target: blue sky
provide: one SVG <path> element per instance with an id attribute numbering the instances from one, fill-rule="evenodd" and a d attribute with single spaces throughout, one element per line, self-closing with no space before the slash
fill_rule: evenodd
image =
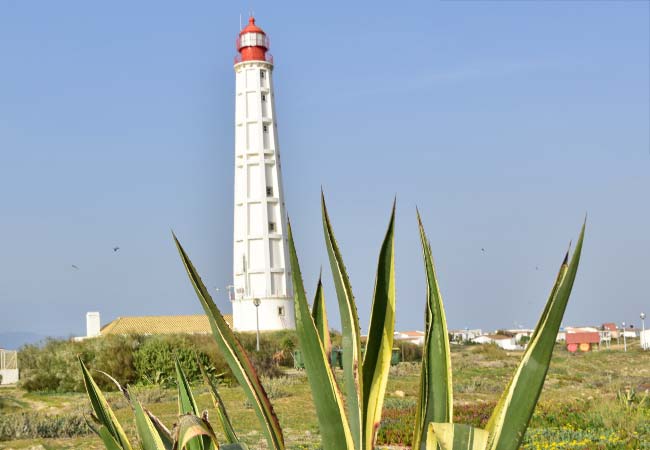
<path id="1" fill-rule="evenodd" d="M 564 324 L 637 323 L 642 309 L 649 313 L 650 219 L 650 3 L 642 2 L 437 1 L 408 4 L 329 2 L 325 4 L 229 2 L 31 2 L 5 1 L 0 4 L 0 240 L 0 332 L 27 331 L 53 335 L 83 334 L 86 311 L 100 310 L 103 323 L 123 315 L 195 313 L 201 311 L 173 246 L 169 229 L 174 229 L 210 287 L 221 287 L 217 304 L 229 311 L 224 288 L 231 280 L 234 119 L 234 42 L 241 16 L 253 9 L 260 25 L 270 35 L 275 63 L 276 105 L 286 198 L 307 287 L 314 288 L 320 266 L 328 267 L 320 222 L 319 191 L 323 187 L 359 305 L 362 327 L 367 325 L 376 261 L 393 198 L 397 194 L 396 263 L 399 329 L 422 329 L 425 286 L 414 211 L 419 206 L 431 241 L 450 327 L 486 327 L 535 326 L 568 243 L 576 238 L 586 212 L 588 227 L 582 262 Z M 336 304 L 329 276 L 325 277 L 327 304 L 334 317 Z"/>

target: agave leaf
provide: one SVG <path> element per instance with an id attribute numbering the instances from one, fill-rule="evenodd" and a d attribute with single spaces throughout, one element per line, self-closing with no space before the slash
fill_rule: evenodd
<path id="1" fill-rule="evenodd" d="M 433 423 L 429 423 L 425 450 L 435 450 L 439 448 L 441 450 L 482 450 L 486 449 L 489 433 L 485 430 L 461 424 L 447 423 Z"/>
<path id="2" fill-rule="evenodd" d="M 197 358 L 197 363 L 201 371 L 204 382 L 208 387 L 220 422 L 226 436 L 227 443 L 240 443 L 231 422 L 222 399 L 218 392 L 217 387 L 208 376 L 203 366 Z"/>
<path id="3" fill-rule="evenodd" d="M 160 419 L 159 419 L 152 413 L 147 409 L 143 407 L 143 410 L 153 425 L 163 443 L 166 450 L 172 450 L 173 446 L 173 439 L 171 431 L 164 425 Z"/>
<path id="4" fill-rule="evenodd" d="M 325 354 L 330 355 L 332 346 L 329 328 L 325 305 L 325 300 L 321 278 L 320 274 L 319 277 L 312 309 L 312 316 L 318 332 Z"/>
<path id="5" fill-rule="evenodd" d="M 82 360 L 79 356 L 79 361 L 81 365 L 84 383 L 88 395 L 94 412 L 97 419 L 111 436 L 117 445 L 124 450 L 131 450 L 132 448 L 123 429 L 117 419 L 101 391 L 96 384 Z M 107 442 L 102 433 L 99 434 L 105 442 Z M 101 428 L 98 430 L 101 432 Z"/>
<path id="6" fill-rule="evenodd" d="M 192 392 L 188 381 L 177 358 L 175 358 L 175 368 L 177 377 L 178 391 L 178 414 L 180 415 L 190 413 L 198 416 L 200 413 Z"/>
<path id="7" fill-rule="evenodd" d="M 321 191 L 321 200 L 324 234 L 340 312 L 342 331 L 342 339 L 344 380 L 349 418 L 349 426 L 352 434 L 355 450 L 362 450 L 362 429 L 361 422 L 363 405 L 363 388 L 362 367 L 359 360 L 361 354 L 360 333 L 358 314 L 351 287 L 341 254 L 333 232 L 327 210 L 323 193 Z"/>
<path id="8" fill-rule="evenodd" d="M 418 224 L 425 266 L 427 285 L 427 293 L 425 335 L 420 380 L 420 391 L 416 415 L 413 442 L 413 448 L 423 450 L 425 446 L 427 433 L 427 425 L 431 422 L 442 423 L 451 422 L 453 417 L 452 376 L 449 341 L 445 313 L 437 279 L 431 249 L 418 211 L 417 214 Z"/>
<path id="9" fill-rule="evenodd" d="M 582 227 L 576 248 L 568 265 L 568 253 L 565 257 L 547 303 L 520 363 L 513 377 L 498 403 L 487 425 L 490 436 L 489 448 L 493 450 L 515 450 L 519 448 L 541 392 L 549 366 L 557 335 L 569 298 L 577 272 L 583 243 L 586 223 Z"/>
<path id="10" fill-rule="evenodd" d="M 292 276 L 294 296 L 296 330 L 302 352 L 319 422 L 322 445 L 324 449 L 339 450 L 352 450 L 354 446 L 352 436 L 346 418 L 343 402 L 321 341 L 307 302 L 306 296 L 290 223 L 288 223 L 288 237 L 290 262 L 292 270 Z"/>
<path id="11" fill-rule="evenodd" d="M 137 432 L 142 446 L 143 450 L 167 450 L 167 448 L 163 442 L 158 432 L 158 431 L 149 417 L 144 411 L 141 405 L 137 400 L 132 400 L 132 404 L 134 411 Z"/>
<path id="12" fill-rule="evenodd" d="M 189 449 L 188 443 L 196 439 L 201 439 L 206 448 L 210 448 L 210 444 L 217 449 L 219 448 L 218 442 L 213 430 L 207 420 L 192 414 L 186 414 L 179 416 L 175 446 L 174 448 L 178 450 Z"/>
<path id="13" fill-rule="evenodd" d="M 113 436 L 110 431 L 107 427 L 102 425 L 97 432 L 107 450 L 123 450 L 123 448 L 116 440 Z"/>
<path id="14" fill-rule="evenodd" d="M 187 414 L 192 414 L 197 416 L 201 415 L 193 395 L 188 381 L 177 358 L 175 356 L 175 368 L 177 377 L 178 391 L 178 415 Z M 202 443 L 202 438 L 198 437 L 191 440 L 187 445 L 188 450 L 204 450 Z"/>
<path id="15" fill-rule="evenodd" d="M 272 406 L 247 354 L 225 321 L 220 311 L 212 299 L 207 289 L 180 243 L 174 234 L 175 242 L 191 282 L 206 313 L 216 342 L 234 375 L 245 392 L 255 411 L 270 448 L 277 450 L 285 449 L 281 428 Z"/>
<path id="16" fill-rule="evenodd" d="M 392 354 L 394 332 L 395 312 L 394 235 L 395 202 L 394 202 L 387 231 L 380 252 L 377 270 L 366 349 L 364 354 L 362 371 L 363 379 L 363 406 L 364 448 L 369 450 L 374 448 L 375 439 L 379 427 Z"/>

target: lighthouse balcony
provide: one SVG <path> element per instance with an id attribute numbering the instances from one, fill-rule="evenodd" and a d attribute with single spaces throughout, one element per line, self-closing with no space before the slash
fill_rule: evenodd
<path id="1" fill-rule="evenodd" d="M 269 54 L 264 54 L 264 59 L 256 60 L 252 60 L 246 59 L 245 61 L 241 54 L 240 54 L 234 57 L 234 63 L 235 65 L 239 64 L 243 62 L 266 62 L 272 64 L 274 64 L 274 60 L 273 55 Z"/>

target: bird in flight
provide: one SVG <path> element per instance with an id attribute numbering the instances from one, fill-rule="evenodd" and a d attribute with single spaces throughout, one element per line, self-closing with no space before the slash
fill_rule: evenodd
<path id="1" fill-rule="evenodd" d="M 76 270 L 79 270 L 79 267 L 73 264 L 72 263 L 71 267 Z"/>
<path id="2" fill-rule="evenodd" d="M 482 250 L 480 251 L 485 252 L 485 249 L 483 248 L 480 249 Z"/>
<path id="3" fill-rule="evenodd" d="M 121 249 L 120 248 L 119 246 L 115 246 L 114 248 L 113 246 L 113 251 L 116 252 Z"/>

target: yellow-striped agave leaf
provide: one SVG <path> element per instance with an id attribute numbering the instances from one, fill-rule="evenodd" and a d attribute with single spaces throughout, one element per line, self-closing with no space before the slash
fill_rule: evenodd
<path id="1" fill-rule="evenodd" d="M 100 437 L 106 449 L 107 450 L 123 450 L 123 448 L 112 435 L 108 428 L 102 425 L 97 431 L 97 433 Z"/>
<path id="2" fill-rule="evenodd" d="M 148 415 L 146 414 L 141 405 L 136 399 L 131 401 L 134 411 L 137 434 L 138 434 L 140 441 L 143 450 L 167 450 L 167 449 L 160 436 L 156 428 Z"/>
<path id="3" fill-rule="evenodd" d="M 188 381 L 178 359 L 175 357 L 175 367 L 177 378 L 178 394 L 177 398 L 178 404 L 178 415 L 189 414 L 199 416 L 200 414 L 199 410 L 193 395 Z M 189 441 L 187 445 L 187 450 L 205 450 L 201 437 L 197 437 Z"/>
<path id="4" fill-rule="evenodd" d="M 568 265 L 568 253 L 562 264 L 550 296 L 521 361 L 513 377 L 498 403 L 487 425 L 487 430 L 490 434 L 489 445 L 490 450 L 517 450 L 520 445 L 542 389 L 549 366 L 557 335 L 575 279 L 579 263 L 585 231 L 584 223 L 575 250 Z"/>
<path id="5" fill-rule="evenodd" d="M 393 203 L 389 224 L 379 255 L 367 342 L 363 362 L 362 372 L 363 378 L 363 421 L 364 431 L 363 438 L 365 450 L 373 450 L 381 418 L 382 409 L 391 361 L 394 333 L 395 311 L 394 225 L 395 215 L 395 203 Z"/>
<path id="6" fill-rule="evenodd" d="M 189 443 L 197 440 L 197 438 L 201 440 L 206 449 L 219 449 L 217 438 L 210 424 L 204 419 L 191 414 L 186 414 L 179 416 L 176 440 L 174 449 L 183 450 L 190 450 Z"/>
<path id="7" fill-rule="evenodd" d="M 97 419 L 101 425 L 98 432 L 103 441 L 108 448 L 112 448 L 117 444 L 121 450 L 131 450 L 132 448 L 124 431 L 107 401 L 83 362 L 79 356 L 84 383 L 92 408 Z"/>
<path id="8" fill-rule="evenodd" d="M 216 342 L 235 377 L 246 394 L 255 411 L 270 448 L 276 450 L 283 450 L 285 447 L 281 428 L 272 406 L 247 354 L 225 321 L 220 311 L 212 299 L 208 291 L 186 253 L 174 234 L 175 242 L 191 282 L 207 316 Z"/>
<path id="9" fill-rule="evenodd" d="M 325 354 L 329 356 L 332 348 L 331 339 L 325 304 L 325 300 L 321 276 L 319 275 L 316 291 L 312 308 L 312 316 L 322 343 Z"/>
<path id="10" fill-rule="evenodd" d="M 447 423 L 429 423 L 425 450 L 485 450 L 487 446 L 488 438 L 489 433 L 485 430 L 461 424 Z"/>
<path id="11" fill-rule="evenodd" d="M 343 402 L 321 341 L 307 302 L 305 291 L 290 224 L 288 224 L 288 234 L 289 250 L 294 296 L 296 330 L 313 397 L 321 434 L 321 444 L 325 450 L 354 450 L 352 436 L 346 418 Z"/>
<path id="12" fill-rule="evenodd" d="M 417 217 L 427 283 L 427 295 L 425 323 L 425 337 L 421 369 L 419 398 L 417 407 L 413 441 L 413 449 L 425 450 L 428 426 L 430 422 L 440 423 L 451 422 L 453 417 L 452 375 L 449 342 L 445 313 L 437 279 L 430 245 L 418 211 Z"/>
<path id="13" fill-rule="evenodd" d="M 159 418 L 158 418 L 146 408 L 143 407 L 143 410 L 150 420 L 157 432 L 160 438 L 163 443 L 166 450 L 173 450 L 173 437 L 171 432 L 162 422 Z"/>
<path id="14" fill-rule="evenodd" d="M 361 347 L 358 314 L 348 275 L 347 274 L 340 250 L 336 241 L 328 214 L 323 193 L 321 191 L 321 201 L 323 225 L 326 245 L 335 287 L 340 313 L 342 332 L 342 347 L 343 353 L 342 357 L 344 376 L 344 380 L 349 418 L 349 424 L 356 450 L 362 450 L 362 415 L 363 389 L 362 368 L 360 362 Z"/>
<path id="15" fill-rule="evenodd" d="M 238 443 L 239 441 L 226 410 L 225 406 L 215 383 L 209 378 L 203 366 L 197 357 L 197 363 L 201 371 L 204 383 L 208 386 L 219 421 L 226 436 L 227 443 Z"/>

